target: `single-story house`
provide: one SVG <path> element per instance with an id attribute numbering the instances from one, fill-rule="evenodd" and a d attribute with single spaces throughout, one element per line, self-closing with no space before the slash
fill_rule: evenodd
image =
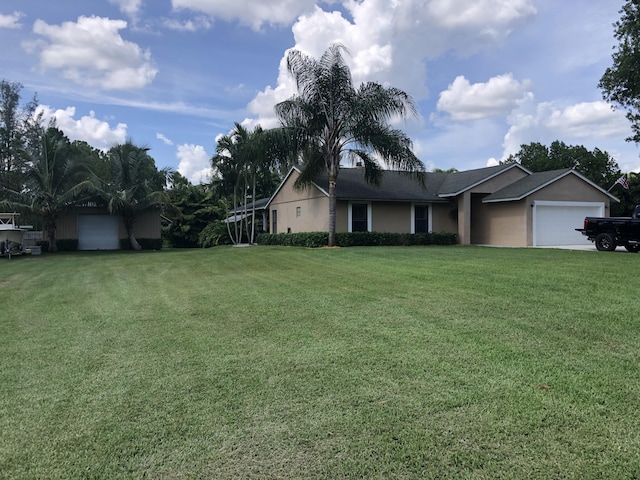
<path id="1" fill-rule="evenodd" d="M 610 201 L 620 201 L 572 168 L 534 173 L 516 163 L 451 173 L 427 173 L 424 186 L 405 172 L 385 171 L 380 186 L 370 185 L 365 182 L 363 168 L 340 168 L 337 185 L 336 231 L 371 231 L 407 233 L 434 232 L 457 232 L 460 245 L 477 244 L 512 246 L 535 246 L 589 243 L 575 228 L 581 228 L 585 216 L 609 216 Z M 294 166 L 289 172 L 267 204 L 272 233 L 318 231 L 329 231 L 328 178 L 326 174 L 320 176 L 312 185 L 301 191 L 295 189 L 293 185 L 301 172 Z"/>
<path id="2" fill-rule="evenodd" d="M 108 214 L 106 208 L 95 206 L 78 206 L 67 211 L 57 220 L 56 239 L 78 239 L 78 250 L 115 250 L 120 249 L 120 240 L 128 238 L 121 216 Z M 152 239 L 161 239 L 161 221 L 160 208 L 150 208 L 139 215 L 134 225 L 134 234 L 137 239 L 145 238 Z"/>

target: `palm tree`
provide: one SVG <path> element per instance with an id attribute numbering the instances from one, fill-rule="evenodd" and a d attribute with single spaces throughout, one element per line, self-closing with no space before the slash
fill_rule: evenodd
<path id="1" fill-rule="evenodd" d="M 242 208 L 242 217 L 247 221 L 234 222 L 234 232 L 233 236 L 228 223 L 229 234 L 234 244 L 241 242 L 243 224 L 249 243 L 253 243 L 255 235 L 255 206 L 258 176 L 262 177 L 263 183 L 268 183 L 271 176 L 270 167 L 270 153 L 267 143 L 267 134 L 258 124 L 253 130 L 249 130 L 240 124 L 235 122 L 234 128 L 229 134 L 219 138 L 216 148 L 216 154 L 212 159 L 212 166 L 221 177 L 220 185 L 223 195 L 231 197 L 232 201 L 232 207 L 230 211 L 237 212 Z M 248 198 L 252 198 L 251 224 L 246 220 L 249 216 L 248 203 Z"/>
<path id="2" fill-rule="evenodd" d="M 404 118 L 407 113 L 416 113 L 414 102 L 408 94 L 396 88 L 386 87 L 374 82 L 363 83 L 356 89 L 353 84 L 350 70 L 343 59 L 342 52 L 347 50 L 340 43 L 334 43 L 318 60 L 296 50 L 291 50 L 287 56 L 287 66 L 297 85 L 298 94 L 276 105 L 276 112 L 284 127 L 299 141 L 302 164 L 301 174 L 295 183 L 298 188 L 303 188 L 315 180 L 325 170 L 329 178 L 329 246 L 335 246 L 336 210 L 336 189 L 340 165 L 345 155 L 352 163 L 356 161 L 363 163 L 365 180 L 372 184 L 379 184 L 383 171 L 377 159 L 381 160 L 390 167 L 415 175 L 423 182 L 424 166 L 411 150 L 412 142 L 403 132 L 390 126 L 389 122 L 397 117 Z"/>
<path id="3" fill-rule="evenodd" d="M 10 205 L 20 210 L 29 210 L 37 214 L 41 215 L 45 234 L 49 243 L 48 252 L 57 252 L 56 231 L 57 219 L 65 210 L 73 206 L 81 200 L 79 195 L 90 187 L 88 167 L 61 131 L 54 127 L 49 127 L 41 138 L 41 146 L 28 164 L 25 171 L 25 189 L 20 192 L 10 192 L 13 201 L 3 201 L 5 205 Z"/>
<path id="4" fill-rule="evenodd" d="M 141 247 L 134 235 L 134 225 L 138 216 L 144 211 L 150 208 L 169 205 L 169 200 L 165 190 L 169 169 L 158 170 L 152 157 L 148 155 L 149 148 L 137 146 L 130 141 L 113 147 L 108 152 L 110 168 L 109 178 L 98 181 L 97 194 L 107 205 L 108 211 L 112 214 L 118 214 L 122 218 L 132 250 L 140 250 Z"/>

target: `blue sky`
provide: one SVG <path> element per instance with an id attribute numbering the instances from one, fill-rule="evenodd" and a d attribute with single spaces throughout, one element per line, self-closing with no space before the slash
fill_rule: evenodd
<path id="1" fill-rule="evenodd" d="M 549 144 L 554 140 L 609 151 L 624 171 L 640 171 L 637 146 L 623 141 L 631 132 L 623 111 L 613 111 L 603 100 L 596 83 L 611 62 L 614 23 L 624 2 L 613 0 L 348 0 L 317 2 L 310 0 L 101 0 L 81 1 L 0 0 L 0 78 L 23 84 L 22 97 L 26 103 L 35 92 L 47 118 L 54 117 L 70 139 L 81 139 L 102 150 L 130 138 L 137 144 L 149 146 L 159 168 L 169 166 L 196 182 L 206 179 L 218 136 L 229 132 L 235 122 L 268 128 L 276 125 L 272 106 L 295 92 L 282 61 L 288 49 L 295 48 L 317 57 L 333 42 L 340 41 L 351 51 L 348 59 L 356 83 L 372 80 L 404 89 L 416 100 L 420 116 L 400 124 L 414 141 L 414 151 L 429 169 L 469 169 L 491 165 L 530 142 Z"/>

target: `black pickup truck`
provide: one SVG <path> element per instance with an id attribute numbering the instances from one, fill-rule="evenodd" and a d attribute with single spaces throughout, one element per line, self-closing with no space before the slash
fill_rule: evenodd
<path id="1" fill-rule="evenodd" d="M 623 246 L 630 252 L 636 252 L 640 251 L 640 205 L 637 205 L 631 217 L 585 217 L 583 228 L 575 228 L 580 232 L 594 242 L 598 251 L 611 251 L 615 250 L 617 246 Z"/>

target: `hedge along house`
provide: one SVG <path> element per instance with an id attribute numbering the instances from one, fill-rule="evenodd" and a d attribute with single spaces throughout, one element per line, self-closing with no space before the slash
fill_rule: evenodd
<path id="1" fill-rule="evenodd" d="M 119 215 L 112 215 L 107 212 L 106 208 L 88 205 L 75 207 L 64 214 L 57 220 L 56 238 L 60 240 L 65 239 L 78 239 L 78 250 L 117 250 L 121 248 L 121 240 L 129 239 L 123 221 Z M 161 217 L 159 208 L 150 208 L 139 215 L 134 226 L 134 234 L 137 239 L 161 239 Z"/>
<path id="2" fill-rule="evenodd" d="M 608 216 L 610 202 L 616 198 L 574 170 L 568 169 L 534 173 L 516 163 L 452 173 L 427 173 L 424 186 L 403 172 L 385 171 L 380 186 L 369 185 L 365 182 L 363 168 L 344 168 L 340 171 L 337 188 L 336 231 L 371 231 L 405 233 L 436 232 L 456 232 L 460 245 L 477 244 L 512 246 L 529 246 L 579 244 L 588 241 L 573 229 L 581 227 L 585 216 Z M 300 173 L 294 166 L 289 172 L 267 204 L 273 233 L 320 231 L 328 231 L 328 177 L 322 174 L 312 185 L 301 191 L 295 189 L 294 184 Z"/>

